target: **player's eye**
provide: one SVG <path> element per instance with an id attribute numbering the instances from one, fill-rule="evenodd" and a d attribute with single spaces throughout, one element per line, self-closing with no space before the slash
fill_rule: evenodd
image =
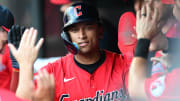
<path id="1" fill-rule="evenodd" d="M 71 28 L 69 31 L 73 33 L 76 33 L 80 30 L 78 28 L 74 27 L 75 28 Z"/>
<path id="2" fill-rule="evenodd" d="M 94 29 L 94 26 L 92 25 L 87 25 L 86 28 L 87 29 L 89 30 Z"/>
<path id="3" fill-rule="evenodd" d="M 94 23 L 87 23 L 85 28 L 89 30 L 94 29 L 95 25 Z"/>

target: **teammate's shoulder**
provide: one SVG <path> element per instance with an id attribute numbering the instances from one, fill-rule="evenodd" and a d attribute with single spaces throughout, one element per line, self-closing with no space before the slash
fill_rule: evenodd
<path id="1" fill-rule="evenodd" d="M 71 59 L 72 61 L 73 57 L 73 54 L 71 53 L 69 53 L 67 54 L 61 58 L 63 61 Z"/>
<path id="2" fill-rule="evenodd" d="M 106 57 L 112 57 L 110 58 L 115 57 L 123 57 L 123 55 L 115 52 L 107 51 L 109 50 L 104 50 Z"/>
<path id="3" fill-rule="evenodd" d="M 73 54 L 69 53 L 67 54 L 66 55 L 61 57 L 54 62 L 52 63 L 56 63 L 54 64 L 59 63 L 60 63 L 73 60 Z"/>

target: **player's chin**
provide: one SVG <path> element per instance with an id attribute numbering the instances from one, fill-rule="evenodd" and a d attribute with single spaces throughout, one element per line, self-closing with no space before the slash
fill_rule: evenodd
<path id="1" fill-rule="evenodd" d="M 79 53 L 86 54 L 87 54 L 92 50 L 90 48 L 86 47 L 82 47 L 79 49 Z"/>

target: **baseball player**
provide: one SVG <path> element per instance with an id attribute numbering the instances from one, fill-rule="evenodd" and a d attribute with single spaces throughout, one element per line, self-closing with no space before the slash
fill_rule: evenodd
<path id="1" fill-rule="evenodd" d="M 117 37 L 118 33 L 117 35 L 117 30 L 113 23 L 112 24 L 111 18 L 112 20 L 111 16 L 109 19 L 108 17 L 110 15 L 106 9 L 108 8 L 105 6 L 101 7 L 102 6 L 98 4 L 104 1 L 102 0 L 50 0 L 51 3 L 56 5 L 60 5 L 60 11 L 64 13 L 66 8 L 67 8 L 74 2 L 82 1 L 89 4 L 94 5 L 96 5 L 97 8 L 101 8 L 103 9 L 98 9 L 98 10 L 101 15 L 100 15 L 102 23 L 102 25 L 104 29 L 103 37 L 101 38 L 99 45 L 100 43 L 100 48 L 105 49 L 109 51 L 116 52 L 116 53 L 120 53 L 119 49 L 117 45 L 117 41 L 118 41 Z M 123 1 L 118 1 L 121 2 L 120 4 L 122 4 L 122 2 Z M 114 15 L 115 13 L 116 12 L 112 13 Z M 117 9 L 114 10 L 118 11 Z M 108 6 L 110 4 L 106 5 Z M 112 0 L 111 3 L 113 2 Z M 103 0 L 105 1 L 107 0 Z M 112 3 L 111 5 L 113 5 Z M 114 21 L 116 21 L 115 19 Z M 108 13 L 108 16 L 107 15 Z"/>
<path id="2" fill-rule="evenodd" d="M 21 30 L 23 31 L 24 28 L 19 26 L 13 26 L 14 22 L 14 18 L 11 12 L 5 7 L 1 5 L 0 6 L 0 101 L 26 101 L 28 100 L 23 100 L 16 97 L 14 93 L 8 90 L 11 90 L 15 92 L 16 88 L 18 82 L 16 81 L 19 73 L 18 72 L 18 66 L 15 60 L 11 61 L 12 58 L 12 56 L 10 60 L 10 54 L 9 49 L 7 44 L 8 38 L 8 32 L 12 34 L 10 35 L 17 35 L 21 33 L 22 33 Z M 45 72 L 39 74 L 41 74 L 41 76 L 38 76 L 37 83 L 38 83 L 37 90 L 33 90 L 31 85 L 30 87 L 32 92 L 30 94 L 32 93 L 33 99 L 33 101 L 52 101 L 53 97 L 54 96 L 52 92 L 54 91 L 54 80 L 52 75 L 49 75 Z M 46 85 L 42 85 L 44 84 L 45 81 L 46 83 Z M 27 87 L 23 88 L 25 89 L 29 88 Z M 10 27 L 12 29 L 9 31 Z M 17 32 L 13 32 L 16 31 L 18 31 Z M 18 32 L 19 30 L 19 33 L 16 33 Z M 50 92 L 51 94 L 51 95 L 49 94 Z M 11 67 L 13 66 L 14 68 Z M 45 93 L 42 93 L 43 92 Z"/>
<path id="3" fill-rule="evenodd" d="M 134 55 L 137 42 L 136 35 L 135 27 L 136 25 L 136 18 L 134 13 L 132 12 L 125 12 L 121 17 L 119 21 L 118 34 L 118 46 L 122 53 L 127 56 L 128 60 L 131 61 Z M 172 6 L 170 0 L 136 0 L 135 5 L 134 4 L 135 8 L 136 11 L 141 8 L 142 5 L 146 3 L 150 3 L 152 6 L 152 8 L 158 8 L 158 10 L 160 13 L 159 24 L 161 24 L 163 34 L 166 34 L 166 37 L 170 37 L 168 38 L 174 37 L 175 32 L 176 28 L 175 19 L 170 16 L 173 15 L 168 13 L 171 12 L 172 12 Z M 155 74 L 155 73 L 164 71 L 165 69 L 165 67 L 160 63 L 156 63 L 158 64 L 152 64 L 154 65 L 149 64 L 149 67 L 153 67 L 152 72 L 151 74 Z M 151 44 L 150 47 L 150 51 L 149 57 L 150 57 L 156 53 L 153 52 L 157 50 L 154 49 L 160 48 L 161 45 L 155 44 Z M 159 44 L 163 44 L 162 42 L 165 40 L 159 40 L 165 38 L 160 38 L 165 36 L 161 34 L 157 34 L 159 35 L 154 38 L 153 37 L 153 42 L 159 41 Z M 156 56 L 160 56 L 157 51 Z"/>
<path id="4" fill-rule="evenodd" d="M 165 73 L 160 72 L 150 78 L 147 78 L 148 71 L 147 64 L 147 57 L 149 45 L 152 40 L 152 38 L 157 35 L 155 33 L 159 30 L 157 24 L 158 15 L 157 10 L 154 11 L 157 11 L 153 13 L 149 6 L 149 5 L 141 9 L 141 11 L 138 11 L 137 16 L 137 31 L 138 41 L 136 50 L 135 55 L 132 62 L 129 75 L 129 93 L 131 97 L 135 100 L 140 101 L 140 100 L 161 101 L 179 101 L 180 99 L 180 95 L 179 97 L 180 92 L 180 88 L 179 87 L 180 81 L 178 77 L 180 76 L 179 71 L 180 73 L 179 65 L 177 65 L 177 54 L 179 59 L 179 45 L 178 47 L 179 42 L 178 39 L 173 39 L 177 41 L 175 42 L 173 48 L 171 44 L 167 44 L 168 48 L 168 55 L 176 56 L 176 60 L 171 63 L 172 59 L 173 58 L 167 57 L 166 56 L 166 61 L 164 60 L 160 60 L 160 61 L 169 65 L 171 70 Z M 179 9 L 175 9 L 177 7 L 178 7 L 178 2 L 177 0 L 177 4 L 174 9 L 177 13 L 175 14 L 176 18 L 178 13 L 177 10 Z M 139 86 L 137 92 L 136 88 L 137 84 Z M 171 0 L 171 3 L 175 2 Z M 146 14 L 146 16 L 143 15 Z M 170 39 L 168 42 L 169 43 Z"/>
<path id="5" fill-rule="evenodd" d="M 1 5 L 0 6 L 0 88 L 4 88 L 9 90 L 10 88 L 11 81 L 12 77 L 12 66 L 11 61 L 9 57 L 10 56 L 8 46 L 7 47 L 8 33 L 9 29 L 11 28 L 14 23 L 14 18 L 11 12 L 5 7 Z"/>
<path id="6" fill-rule="evenodd" d="M 88 101 L 92 100 L 101 101 L 124 101 L 128 100 L 127 85 L 128 65 L 127 61 L 125 57 L 119 54 L 114 53 L 104 50 L 99 49 L 99 39 L 102 38 L 103 29 L 98 15 L 98 11 L 93 6 L 86 4 L 82 2 L 78 2 L 73 4 L 68 8 L 66 10 L 64 14 L 64 27 L 61 36 L 64 41 L 66 47 L 70 53 L 53 63 L 50 63 L 42 69 L 46 69 L 50 73 L 54 73 L 55 83 L 55 101 Z M 19 86 L 16 94 L 21 97 L 23 97 L 25 93 L 21 93 L 22 89 L 19 88 L 29 86 L 30 82 L 33 78 L 33 64 L 37 56 L 39 49 L 43 43 L 43 39 L 41 39 L 35 44 L 37 34 L 37 30 L 33 28 L 29 29 L 26 29 L 22 37 L 21 42 L 17 50 L 12 44 L 9 44 L 11 50 L 18 62 L 20 67 L 20 73 L 21 75 L 19 81 Z"/>

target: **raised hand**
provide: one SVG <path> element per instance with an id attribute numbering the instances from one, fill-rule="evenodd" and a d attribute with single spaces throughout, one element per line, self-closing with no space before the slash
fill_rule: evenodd
<path id="1" fill-rule="evenodd" d="M 19 46 L 18 50 L 16 47 L 17 46 L 10 43 L 9 46 L 10 49 L 13 55 L 16 59 L 18 61 L 19 65 L 25 65 L 29 64 L 33 65 L 33 64 L 37 57 L 39 50 L 42 45 L 43 41 L 43 38 L 40 39 L 37 44 L 35 44 L 36 42 L 37 34 L 37 30 L 33 28 L 29 28 L 31 29 L 26 29 L 23 35 L 22 36 Z"/>
<path id="2" fill-rule="evenodd" d="M 142 10 L 137 11 L 137 16 L 136 14 L 137 19 L 136 26 L 137 37 L 138 39 L 143 38 L 149 39 L 150 40 L 159 33 L 161 29 L 159 28 L 158 23 L 158 13 L 157 9 L 151 10 L 153 9 L 151 9 L 149 4 L 148 4 L 141 9 Z"/>

